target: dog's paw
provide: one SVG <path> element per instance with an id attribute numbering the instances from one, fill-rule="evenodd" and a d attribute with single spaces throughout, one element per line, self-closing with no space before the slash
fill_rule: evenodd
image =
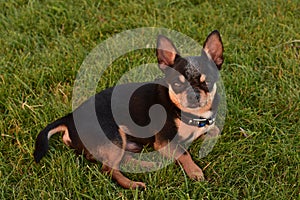
<path id="1" fill-rule="evenodd" d="M 187 168 L 185 168 L 185 171 L 189 177 L 190 178 L 197 181 L 204 181 L 205 179 L 204 175 L 201 169 L 197 166 L 191 166 Z"/>
<path id="2" fill-rule="evenodd" d="M 198 181 L 204 181 L 205 179 L 204 175 L 201 169 L 199 167 L 199 171 L 194 171 L 188 176 L 192 179 Z"/>
<path id="3" fill-rule="evenodd" d="M 142 182 L 133 182 L 133 180 L 130 184 L 130 189 L 146 189 L 146 184 Z"/>

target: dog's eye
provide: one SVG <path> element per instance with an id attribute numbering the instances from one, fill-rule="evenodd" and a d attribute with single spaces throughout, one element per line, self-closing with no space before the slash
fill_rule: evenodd
<path id="1" fill-rule="evenodd" d="M 200 82 L 200 88 L 205 91 L 208 92 L 209 92 L 209 90 L 208 86 L 209 86 L 207 82 Z"/>

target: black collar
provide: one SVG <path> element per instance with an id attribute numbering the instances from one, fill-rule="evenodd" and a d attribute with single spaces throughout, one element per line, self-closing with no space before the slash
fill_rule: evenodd
<path id="1" fill-rule="evenodd" d="M 206 118 L 201 117 L 188 113 L 181 111 L 178 114 L 178 118 L 179 116 L 180 120 L 186 124 L 199 127 L 199 128 L 203 127 L 207 125 L 211 125 L 215 122 L 215 118 L 214 117 Z"/>

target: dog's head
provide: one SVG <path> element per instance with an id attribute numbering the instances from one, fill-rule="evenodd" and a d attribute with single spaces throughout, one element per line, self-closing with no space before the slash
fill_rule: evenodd
<path id="1" fill-rule="evenodd" d="M 201 56 L 181 57 L 171 40 L 164 36 L 158 36 L 157 43 L 157 49 L 156 51 L 158 63 L 160 68 L 165 74 L 165 78 L 169 91 L 169 95 L 172 102 L 182 111 L 197 115 L 200 115 L 205 112 L 211 110 L 212 105 L 216 92 L 216 84 L 219 74 L 218 70 L 220 70 L 223 63 L 223 46 L 219 31 L 213 31 L 209 35 L 204 43 Z"/>

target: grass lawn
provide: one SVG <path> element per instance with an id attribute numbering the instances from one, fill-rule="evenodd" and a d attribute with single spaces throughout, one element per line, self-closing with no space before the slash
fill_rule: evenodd
<path id="1" fill-rule="evenodd" d="M 8 1 L 0 0 L 0 193 L 0 199 L 239 199 L 300 199 L 300 19 L 300 0 L 253 1 L 221 0 L 207 1 L 161 1 L 151 0 L 146 3 L 142 1 L 99 1 L 85 0 L 81 1 L 61 0 L 40 1 L 28 0 Z M 202 44 L 210 31 L 218 29 L 222 35 L 225 51 L 225 60 L 221 74 L 225 86 L 228 112 L 222 135 L 209 155 L 199 160 L 198 155 L 200 141 L 196 141 L 190 148 L 194 160 L 204 170 L 206 182 L 195 182 L 187 179 L 182 169 L 174 164 L 155 172 L 138 174 L 126 173 L 129 178 L 147 183 L 147 189 L 143 191 L 124 190 L 108 177 L 100 173 L 101 165 L 90 163 L 78 157 L 62 143 L 58 135 L 54 136 L 50 143 L 50 151 L 40 164 L 33 163 L 33 154 L 35 138 L 41 129 L 54 120 L 72 111 L 72 91 L 77 72 L 88 53 L 101 42 L 117 33 L 138 27 L 165 27 L 185 34 Z M 122 74 L 131 67 L 155 60 L 154 50 L 148 53 L 131 53 L 127 56 L 118 60 L 105 72 L 106 76 L 99 83 L 99 90 L 114 85 Z"/>

